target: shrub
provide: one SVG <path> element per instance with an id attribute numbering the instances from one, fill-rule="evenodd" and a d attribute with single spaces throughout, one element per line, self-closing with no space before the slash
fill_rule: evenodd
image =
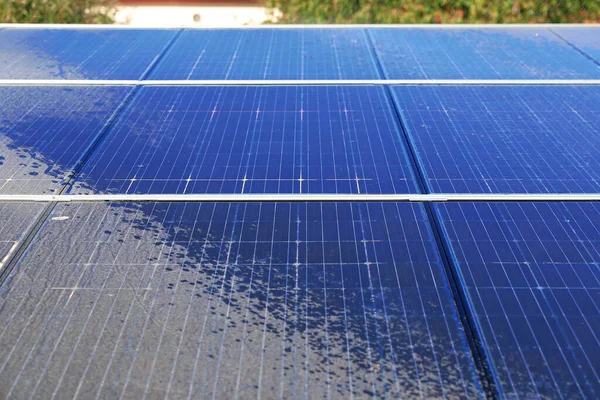
<path id="1" fill-rule="evenodd" d="M 112 23 L 113 21 L 116 0 L 0 0 L 0 21 L 8 23 Z"/>
<path id="2" fill-rule="evenodd" d="M 600 0 L 433 0 L 288 0 L 266 0 L 268 7 L 279 11 L 281 15 L 278 22 L 285 23 L 523 23 L 600 22 Z"/>

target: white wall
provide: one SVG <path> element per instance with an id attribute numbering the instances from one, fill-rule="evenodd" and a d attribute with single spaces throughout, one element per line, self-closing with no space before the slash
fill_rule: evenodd
<path id="1" fill-rule="evenodd" d="M 221 7 L 193 6 L 136 6 L 134 7 L 120 7 L 116 15 L 116 24 L 126 24 L 134 26 L 171 27 L 214 26 L 228 26 L 257 25 L 271 18 L 265 7 Z M 197 20 L 194 19 L 195 15 Z"/>

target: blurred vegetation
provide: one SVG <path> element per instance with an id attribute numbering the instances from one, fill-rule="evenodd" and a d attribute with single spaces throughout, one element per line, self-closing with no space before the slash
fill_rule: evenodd
<path id="1" fill-rule="evenodd" d="M 11 23 L 112 23 L 114 16 L 116 0 L 0 0 L 0 22 Z"/>
<path id="2" fill-rule="evenodd" d="M 407 1 L 397 0 L 264 0 L 266 6 L 281 13 L 278 22 L 283 23 L 561 23 L 600 22 L 600 0 L 411 0 Z M 118 0 L 0 0 L 0 22 L 29 23 L 112 23 Z"/>
<path id="3" fill-rule="evenodd" d="M 283 23 L 568 23 L 589 23 L 600 22 L 600 0 L 427 0 L 286 0 L 266 0 L 267 7 L 278 10 L 281 14 L 278 22 Z"/>

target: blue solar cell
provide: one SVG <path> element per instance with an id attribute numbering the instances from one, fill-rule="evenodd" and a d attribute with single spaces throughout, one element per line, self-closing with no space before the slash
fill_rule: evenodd
<path id="1" fill-rule="evenodd" d="M 503 398 L 599 398 L 600 392 L 600 341 L 597 333 L 600 329 L 600 229 L 600 206 L 596 203 L 457 203 L 435 205 L 441 217 L 444 232 L 452 248 L 452 258 L 474 317 L 476 328 L 480 331 L 496 383 Z"/>
<path id="2" fill-rule="evenodd" d="M 146 87 L 142 89 L 86 165 L 76 183 L 72 193 L 405 193 L 418 191 L 394 116 L 383 88 L 372 86 L 338 87 L 334 86 L 268 87 Z"/>
<path id="3" fill-rule="evenodd" d="M 378 79 L 379 75 L 369 47 L 365 31 L 361 29 L 264 29 L 249 30 L 195 30 L 185 31 L 150 75 L 151 79 L 354 79 Z"/>
<path id="4" fill-rule="evenodd" d="M 451 86 L 429 87 L 406 86 L 393 88 L 394 97 L 402 116 L 411 142 L 422 167 L 429 192 L 476 193 L 599 193 L 600 185 L 600 88 L 592 86 L 484 86 L 462 87 Z"/>
<path id="5" fill-rule="evenodd" d="M 577 52 L 550 31 L 541 28 L 477 29 L 390 29 L 370 29 L 369 34 L 373 36 L 374 47 L 387 79 L 573 79 L 600 78 L 600 68 L 585 57 Z"/>
<path id="6" fill-rule="evenodd" d="M 597 64 L 600 63 L 600 29 L 597 27 L 581 27 L 577 28 L 553 28 L 552 31 L 559 35 L 562 38 L 593 59 Z"/>
<path id="7" fill-rule="evenodd" d="M 85 151 L 94 141 L 110 118 L 130 91 L 130 87 L 9 87 L 0 87 L 0 194 L 41 194 L 55 192 L 59 190 L 83 156 Z"/>
<path id="8" fill-rule="evenodd" d="M 0 32 L 0 79 L 140 79 L 174 36 L 176 31 L 162 30 L 146 30 L 86 29 L 82 30 L 68 29 L 5 29 Z"/>
<path id="9" fill-rule="evenodd" d="M 165 396 L 233 398 L 238 396 L 271 398 L 326 397 L 481 397 L 482 392 L 448 284 L 422 204 L 352 204 L 348 203 L 254 204 L 167 203 L 116 204 L 59 204 L 0 296 L 0 384 L 8 395 L 35 396 L 42 393 L 64 398 L 87 396 L 161 397 Z"/>

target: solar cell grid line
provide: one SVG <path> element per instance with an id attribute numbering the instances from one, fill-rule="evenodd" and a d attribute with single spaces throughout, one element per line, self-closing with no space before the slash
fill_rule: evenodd
<path id="1" fill-rule="evenodd" d="M 177 31 L 161 30 L 86 30 L 69 29 L 59 30 L 49 29 L 45 30 L 5 29 L 0 32 L 0 41 L 4 44 L 0 56 L 0 78 L 9 79 L 139 79 L 175 35 Z"/>
<path id="2" fill-rule="evenodd" d="M 9 393 L 33 396 L 45 393 L 57 397 L 96 396 L 237 397 L 363 396 L 368 395 L 482 397 L 481 388 L 422 204 L 310 203 L 277 203 L 213 204 L 208 203 L 80 204 L 58 205 L 13 273 L 1 296 L 3 304 L 0 308 L 0 380 Z"/>
<path id="3" fill-rule="evenodd" d="M 600 216 L 599 206 L 595 203 L 462 203 L 434 205 L 440 217 L 442 227 L 453 251 L 452 256 L 478 327 L 481 332 L 501 395 L 508 397 L 552 397 L 579 398 L 596 397 L 600 389 L 600 364 L 595 356 L 600 348 L 600 342 L 597 333 L 600 318 L 598 265 L 600 232 L 597 227 Z"/>
<path id="4" fill-rule="evenodd" d="M 392 88 L 394 99 L 405 122 L 405 129 L 420 161 L 430 193 L 599 193 L 597 151 L 600 144 L 596 139 L 600 93 L 597 88 L 584 86 L 562 87 L 545 86 L 535 87 L 420 87 L 405 86 Z"/>
<path id="5" fill-rule="evenodd" d="M 564 40 L 576 49 L 581 52 L 592 60 L 598 65 L 600 65 L 600 37 L 599 39 L 600 30 L 596 29 L 583 30 L 579 31 L 572 28 L 562 28 L 556 27 L 550 30 Z"/>
<path id="6" fill-rule="evenodd" d="M 328 30 L 318 29 L 279 29 L 275 30 L 263 29 L 259 30 L 227 29 L 225 30 L 186 30 L 149 77 L 151 79 L 178 79 L 182 80 L 197 79 L 255 79 L 259 80 L 286 79 L 379 79 L 363 30 L 345 29 Z"/>
<path id="7" fill-rule="evenodd" d="M 130 87 L 8 87 L 0 87 L 0 194 L 31 194 L 36 195 L 58 193 L 70 176 L 84 150 L 104 127 L 130 91 Z"/>
<path id="8" fill-rule="evenodd" d="M 600 75 L 600 67 L 573 49 L 547 29 L 494 29 L 485 28 L 460 30 L 442 29 L 408 29 L 404 30 L 388 29 L 368 29 L 375 44 L 375 50 L 388 79 L 586 79 L 597 79 Z"/>
<path id="9" fill-rule="evenodd" d="M 413 193 L 417 191 L 412 171 L 386 96 L 381 87 L 320 87 L 142 87 L 138 96 L 115 124 L 74 183 L 71 194 L 95 194 L 110 193 L 139 194 L 250 193 Z"/>

